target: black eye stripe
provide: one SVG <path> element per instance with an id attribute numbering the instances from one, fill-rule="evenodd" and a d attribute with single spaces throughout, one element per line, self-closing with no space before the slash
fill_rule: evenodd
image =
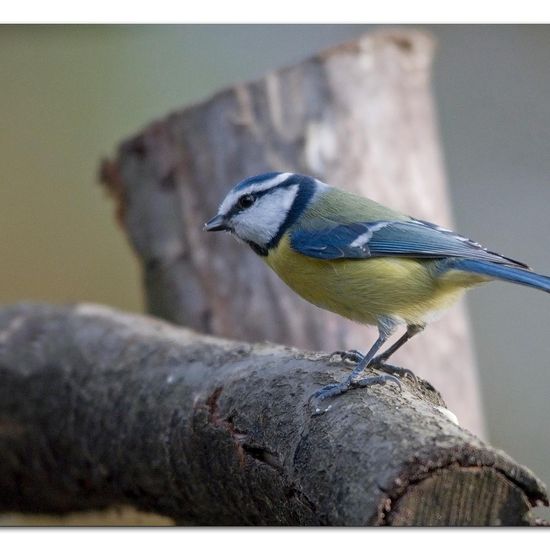
<path id="1" fill-rule="evenodd" d="M 277 189 L 281 189 L 290 187 L 301 183 L 305 178 L 307 186 L 309 186 L 308 178 L 302 177 L 299 179 L 296 177 L 292 177 L 284 182 L 276 186 L 246 194 L 241 196 L 229 211 L 226 217 L 230 217 L 239 213 L 244 208 L 239 205 L 240 200 L 245 196 L 249 195 L 253 197 L 255 201 Z"/>

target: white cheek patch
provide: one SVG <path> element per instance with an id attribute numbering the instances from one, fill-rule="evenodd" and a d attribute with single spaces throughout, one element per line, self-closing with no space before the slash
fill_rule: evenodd
<path id="1" fill-rule="evenodd" d="M 236 215 L 233 219 L 233 227 L 237 236 L 243 240 L 250 241 L 262 246 L 267 245 L 277 234 L 284 223 L 298 193 L 298 185 L 294 185 L 289 187 L 278 189 L 259 198 L 253 206 Z"/>

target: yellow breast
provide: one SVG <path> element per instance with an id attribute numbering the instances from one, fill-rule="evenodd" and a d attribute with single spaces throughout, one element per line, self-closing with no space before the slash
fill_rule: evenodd
<path id="1" fill-rule="evenodd" d="M 402 258 L 379 258 L 360 260 L 341 259 L 335 260 L 324 260 L 308 257 L 293 251 L 290 246 L 288 236 L 284 236 L 276 248 L 271 250 L 265 260 L 287 285 L 309 302 L 353 320 L 367 324 L 376 324 L 379 317 L 391 315 L 399 318 L 408 323 L 421 323 L 435 311 L 447 308 L 457 299 L 465 288 L 482 281 L 478 277 L 474 280 L 453 280 L 452 276 L 441 280 L 434 279 L 430 266 L 431 260 L 421 260 Z"/>

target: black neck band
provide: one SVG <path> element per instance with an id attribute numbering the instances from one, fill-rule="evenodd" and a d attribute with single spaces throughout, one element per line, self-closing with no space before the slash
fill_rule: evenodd
<path id="1" fill-rule="evenodd" d="M 294 184 L 298 184 L 298 192 L 287 215 L 285 220 L 274 237 L 267 243 L 266 247 L 268 250 L 278 245 L 281 238 L 291 225 L 296 222 L 299 217 L 303 212 L 309 203 L 315 192 L 315 182 L 310 178 L 302 176 L 294 176 L 289 183 L 290 185 Z M 299 177 L 300 179 L 296 181 Z"/>
<path id="2" fill-rule="evenodd" d="M 268 251 L 266 248 L 262 247 L 255 243 L 251 241 L 245 241 L 251 248 L 255 253 L 261 256 L 266 256 L 268 255 Z"/>

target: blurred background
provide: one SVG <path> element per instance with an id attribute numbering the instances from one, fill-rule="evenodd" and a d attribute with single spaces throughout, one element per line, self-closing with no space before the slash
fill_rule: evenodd
<path id="1" fill-rule="evenodd" d="M 0 26 L 0 304 L 32 299 L 50 302 L 93 301 L 132 311 L 143 311 L 138 264 L 113 218 L 113 205 L 96 182 L 99 160 L 114 153 L 115 146 L 151 121 L 187 104 L 206 98 L 225 85 L 262 76 L 266 71 L 298 62 L 318 50 L 353 38 L 377 25 L 261 25 L 253 26 L 199 25 L 137 26 Z M 414 26 L 430 32 L 438 41 L 433 83 L 456 229 L 491 248 L 532 265 L 538 272 L 550 273 L 550 26 L 437 26 Z M 550 486 L 550 296 L 518 286 L 496 283 L 470 293 L 468 301 L 476 346 L 489 441 L 535 471 Z"/>

